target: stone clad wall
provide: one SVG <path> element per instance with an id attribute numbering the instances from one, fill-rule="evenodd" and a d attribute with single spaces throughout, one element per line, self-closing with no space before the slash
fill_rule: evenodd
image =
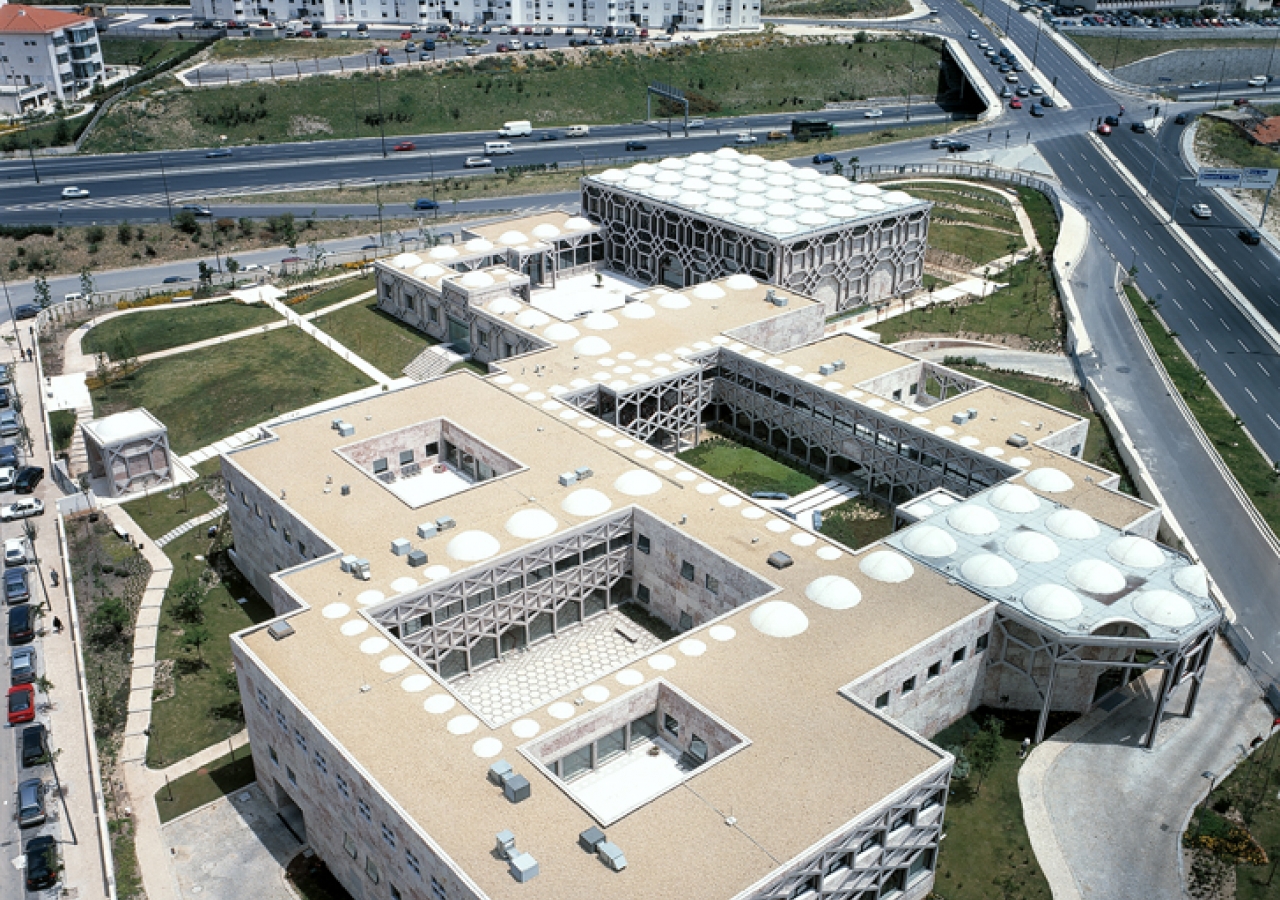
<path id="1" fill-rule="evenodd" d="M 796 309 L 724 332 L 727 336 L 759 348 L 777 353 L 818 340 L 824 335 L 825 308 L 815 304 Z M 768 304 L 761 303 L 762 310 L 766 312 L 770 308 Z"/>

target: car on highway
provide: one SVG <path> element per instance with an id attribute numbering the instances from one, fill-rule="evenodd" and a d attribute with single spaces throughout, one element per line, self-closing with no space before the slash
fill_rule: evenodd
<path id="1" fill-rule="evenodd" d="M 1015 93 L 1018 97 L 1025 98 L 1029 96 L 1030 94 L 1029 88 L 1025 86 L 1020 86 L 1016 89 Z"/>
<path id="2" fill-rule="evenodd" d="M 391 66 L 395 65 L 395 61 L 392 57 L 388 56 L 381 56 L 380 59 L 380 65 L 387 66 Z"/>
<path id="3" fill-rule="evenodd" d="M 1193 89 L 1202 89 L 1211 86 L 1211 82 L 1200 80 L 1191 83 L 1189 87 Z"/>
<path id="4" fill-rule="evenodd" d="M 1267 76 L 1257 76 L 1252 78 L 1247 81 L 1247 85 L 1251 87 L 1265 87 L 1268 82 Z"/>
<path id="5" fill-rule="evenodd" d="M 61 196 L 64 199 L 71 199 L 86 198 L 90 196 L 89 190 L 74 186 L 69 186 L 62 189 Z"/>
<path id="6" fill-rule="evenodd" d="M 1112 132 L 1112 127 L 1104 122 L 1097 127 L 1097 134 L 1104 136 L 1109 136 Z"/>
<path id="7" fill-rule="evenodd" d="M 1118 116 L 1112 115 L 1107 115 L 1103 121 L 1107 126 L 1115 127 L 1119 125 L 1120 123 Z"/>
<path id="8" fill-rule="evenodd" d="M 26 539 L 21 537 L 6 539 L 3 546 L 4 560 L 4 566 L 9 567 L 25 565 L 28 561 Z"/>
<path id="9" fill-rule="evenodd" d="M 30 684 L 12 686 L 7 693 L 7 709 L 8 723 L 12 726 L 34 721 L 35 715 L 35 688 Z"/>
<path id="10" fill-rule="evenodd" d="M 1046 108 L 1053 107 L 1055 104 L 1051 97 L 1045 95 L 1040 100 L 1040 105 Z"/>
<path id="11" fill-rule="evenodd" d="M 1134 121 L 1130 127 L 1132 132 L 1140 134 L 1146 133 L 1147 129 L 1145 123 L 1138 121 Z"/>
<path id="12" fill-rule="evenodd" d="M 410 141 L 402 141 L 394 145 L 393 150 L 397 152 L 406 152 L 416 150 L 416 144 Z"/>
<path id="13" fill-rule="evenodd" d="M 180 208 L 180 212 L 189 212 L 197 217 L 212 218 L 212 212 L 210 208 L 199 204 L 185 204 Z"/>
<path id="14" fill-rule="evenodd" d="M 748 133 L 738 133 L 735 138 L 734 143 L 738 145 L 749 145 L 758 143 L 758 139 L 755 135 Z"/>
<path id="15" fill-rule="evenodd" d="M 1015 97 L 1010 102 L 1009 107 L 1012 109 L 1022 109 L 1022 103 L 1020 99 Z"/>
<path id="16" fill-rule="evenodd" d="M 872 108 L 864 110 L 864 118 L 879 118 L 883 117 L 883 110 L 878 108 Z"/>
<path id="17" fill-rule="evenodd" d="M 948 152 L 956 153 L 969 151 L 972 146 L 968 143 L 963 141 L 953 140 L 948 147 Z"/>
<path id="18" fill-rule="evenodd" d="M 970 30 L 968 34 L 968 39 L 973 40 L 978 40 L 980 36 L 978 30 Z"/>
<path id="19" fill-rule="evenodd" d="M 813 156 L 812 161 L 813 165 L 820 165 L 829 164 L 835 162 L 835 158 L 832 154 L 826 153 L 820 153 Z"/>
<path id="20" fill-rule="evenodd" d="M 41 835 L 27 842 L 25 847 L 26 863 L 26 886 L 28 891 L 44 891 L 57 885 L 60 866 L 56 839 L 47 835 Z"/>
<path id="21" fill-rule="evenodd" d="M 11 652 L 10 669 L 11 685 L 27 684 L 33 683 L 37 676 L 37 654 L 34 647 L 18 647 Z"/>
<path id="22" fill-rule="evenodd" d="M 13 521 L 25 518 L 43 515 L 44 509 L 44 504 L 39 498 L 31 497 L 0 507 L 0 521 Z"/>
<path id="23" fill-rule="evenodd" d="M 1015 84 L 1019 82 L 1019 78 L 1018 74 L 1010 72 L 1012 73 L 1005 75 L 1005 81 L 1011 84 Z"/>
<path id="24" fill-rule="evenodd" d="M 1200 219 L 1208 219 L 1212 217 L 1212 210 L 1208 204 L 1203 203 L 1199 203 L 1191 206 L 1190 210 L 1193 216 Z"/>
<path id="25" fill-rule="evenodd" d="M 217 148 L 206 153 L 205 158 L 227 158 L 233 155 L 232 151 L 228 148 Z"/>
<path id="26" fill-rule="evenodd" d="M 21 320 L 34 318 L 38 316 L 40 312 L 40 307 L 34 304 L 22 304 L 15 308 L 14 314 L 16 319 Z"/>
<path id="27" fill-rule="evenodd" d="M 18 789 L 18 823 L 20 828 L 36 827 L 46 822 L 45 794 L 43 781 L 38 778 L 26 780 L 20 783 Z"/>
<path id="28" fill-rule="evenodd" d="M 1031 117 L 1044 117 L 1044 112 L 1041 106 L 1033 103 L 1029 109 Z"/>
<path id="29" fill-rule="evenodd" d="M 647 144 L 640 141 L 630 140 L 625 143 L 624 150 L 628 152 L 638 152 L 647 150 Z"/>
<path id="30" fill-rule="evenodd" d="M 18 471 L 13 483 L 13 487 L 16 494 L 31 494 L 44 476 L 44 469 L 36 466 L 26 466 Z"/>
<path id="31" fill-rule="evenodd" d="M 174 284 L 190 282 L 192 280 L 188 277 L 174 275 L 176 276 L 168 276 L 161 280 L 163 284 Z"/>
<path id="32" fill-rule="evenodd" d="M 1035 96 L 1039 96 L 1044 93 L 1043 88 L 1038 84 L 1032 84 L 1029 89 L 1031 95 Z"/>
<path id="33" fill-rule="evenodd" d="M 482 156 L 478 157 L 474 156 L 465 158 L 464 165 L 465 168 L 473 168 L 492 167 L 493 163 L 492 159 Z"/>
<path id="34" fill-rule="evenodd" d="M 1186 114 L 1180 113 L 1174 118 L 1174 123 L 1180 125 L 1184 125 L 1188 122 Z"/>
<path id="35" fill-rule="evenodd" d="M 413 208 L 415 210 L 435 210 L 439 209 L 439 205 L 437 201 L 429 198 L 420 198 L 415 201 Z"/>
<path id="36" fill-rule="evenodd" d="M 1262 238 L 1261 234 L 1258 230 L 1250 228 L 1245 228 L 1238 231 L 1238 236 L 1245 244 L 1253 246 L 1261 243 Z"/>
<path id="37" fill-rule="evenodd" d="M 3 587 L 6 603 L 12 605 L 28 602 L 31 598 L 28 571 L 25 566 L 6 569 L 3 576 Z"/>
<path id="38" fill-rule="evenodd" d="M 1009 86 L 1005 85 L 1001 87 L 1000 93 L 1000 97 L 1006 99 L 1013 95 L 1013 91 Z"/>

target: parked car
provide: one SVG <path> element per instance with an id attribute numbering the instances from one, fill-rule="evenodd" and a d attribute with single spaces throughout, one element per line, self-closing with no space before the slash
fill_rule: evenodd
<path id="1" fill-rule="evenodd" d="M 42 515 L 44 511 L 44 504 L 39 498 L 31 497 L 0 507 L 0 521 L 13 521 L 19 519 Z"/>
<path id="2" fill-rule="evenodd" d="M 7 693 L 7 706 L 8 722 L 11 726 L 34 721 L 35 715 L 35 688 L 30 684 L 12 686 Z"/>
<path id="3" fill-rule="evenodd" d="M 640 141 L 630 140 L 625 143 L 624 150 L 630 152 L 638 152 L 647 150 L 647 144 Z"/>
<path id="4" fill-rule="evenodd" d="M 45 794 L 43 781 L 38 778 L 25 780 L 18 785 L 18 823 L 20 828 L 36 827 L 46 822 Z"/>
<path id="5" fill-rule="evenodd" d="M 1250 228 L 1245 228 L 1238 231 L 1238 237 L 1245 243 L 1250 246 L 1261 244 L 1261 234 L 1258 230 Z"/>
<path id="6" fill-rule="evenodd" d="M 21 764 L 23 768 L 31 768 L 44 762 L 47 755 L 47 732 L 45 726 L 41 723 L 37 723 L 23 729 L 21 733 Z"/>
<path id="7" fill-rule="evenodd" d="M 185 283 L 191 281 L 190 278 L 183 276 L 169 276 L 162 279 L 162 283 L 167 284 L 172 284 Z"/>
<path id="8" fill-rule="evenodd" d="M 1212 211 L 1208 204 L 1200 203 L 1191 206 L 1191 212 L 1194 217 L 1201 219 L 1208 219 L 1212 217 Z"/>
<path id="9" fill-rule="evenodd" d="M 10 680 L 13 685 L 33 683 L 37 676 L 37 657 L 35 647 L 19 647 L 12 650 L 10 665 Z"/>
<path id="10" fill-rule="evenodd" d="M 437 201 L 429 198 L 420 198 L 415 201 L 413 208 L 416 210 L 435 210 L 439 209 L 439 205 Z"/>
<path id="11" fill-rule="evenodd" d="M 490 158 L 482 156 L 476 157 L 466 157 L 464 164 L 464 168 L 472 168 L 493 167 L 493 162 Z"/>
<path id="12" fill-rule="evenodd" d="M 90 191 L 85 189 L 74 186 L 69 186 L 62 189 L 61 196 L 64 199 L 73 199 L 86 198 L 90 196 Z"/>
<path id="13" fill-rule="evenodd" d="M 416 150 L 416 143 L 409 141 L 402 141 L 394 145 L 393 150 L 397 152 L 406 152 Z"/>
<path id="14" fill-rule="evenodd" d="M 14 605 L 27 602 L 31 599 L 28 570 L 25 566 L 4 569 L 3 577 L 3 591 L 7 605 Z"/>
<path id="15" fill-rule="evenodd" d="M 6 410 L 0 413 L 0 436 L 8 437 L 17 435 L 21 433 L 21 424 L 17 413 L 11 410 Z"/>
<path id="16" fill-rule="evenodd" d="M 15 647 L 19 645 L 31 643 L 35 637 L 33 607 L 29 604 L 22 604 L 9 608 L 7 617 L 8 625 L 8 640 L 10 645 Z"/>
<path id="17" fill-rule="evenodd" d="M 41 835 L 27 842 L 25 847 L 26 861 L 26 886 L 28 891 L 40 891 L 48 889 L 57 884 L 60 865 L 56 839 L 47 835 Z"/>
<path id="18" fill-rule="evenodd" d="M 16 494 L 31 494 L 44 477 L 44 468 L 33 466 L 26 466 L 18 471 L 14 481 L 13 487 Z"/>
<path id="19" fill-rule="evenodd" d="M 15 467 L 9 466 L 0 467 L 0 491 L 12 490 L 17 471 Z"/>
<path id="20" fill-rule="evenodd" d="M 16 475 L 16 470 L 19 466 L 19 448 L 11 444 L 2 444 L 0 447 L 0 466 L 14 468 Z"/>
<path id="21" fill-rule="evenodd" d="M 820 153 L 813 156 L 812 161 L 813 165 L 820 165 L 829 164 L 835 162 L 835 158 L 834 155 L 827 153 Z"/>
<path id="22" fill-rule="evenodd" d="M 15 308 L 15 319 L 20 320 L 36 318 L 40 312 L 40 307 L 33 304 L 22 304 Z"/>
<path id="23" fill-rule="evenodd" d="M 0 364 L 0 384 L 6 385 L 10 383 L 12 379 L 12 374 L 10 368 L 7 364 Z"/>

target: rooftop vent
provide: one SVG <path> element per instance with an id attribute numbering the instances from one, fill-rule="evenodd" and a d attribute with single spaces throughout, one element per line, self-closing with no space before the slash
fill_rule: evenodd
<path id="1" fill-rule="evenodd" d="M 843 359 L 833 361 L 832 366 L 837 371 L 841 371 L 846 368 L 846 364 Z"/>
<path id="2" fill-rule="evenodd" d="M 502 777 L 502 784 L 504 795 L 510 803 L 519 803 L 531 797 L 531 785 L 526 777 L 513 771 Z"/>
<path id="3" fill-rule="evenodd" d="M 412 549 L 412 547 L 409 540 L 401 538 L 396 538 L 391 543 L 391 552 L 397 556 L 407 556 Z"/>
<path id="4" fill-rule="evenodd" d="M 342 421 L 338 426 L 338 431 L 341 437 L 350 437 L 354 435 L 355 431 L 354 425 L 343 422 Z"/>
<path id="5" fill-rule="evenodd" d="M 286 621 L 281 620 L 272 623 L 267 629 L 272 638 L 278 641 L 294 634 L 294 628 Z"/>
<path id="6" fill-rule="evenodd" d="M 587 479 L 593 476 L 594 472 L 591 468 L 584 466 L 574 470 L 574 473 L 579 481 Z"/>
<path id="7" fill-rule="evenodd" d="M 505 760 L 498 760 L 490 766 L 487 772 L 487 778 L 493 785 L 501 785 L 505 777 L 512 774 L 513 770 L 509 762 Z"/>
<path id="8" fill-rule="evenodd" d="M 976 418 L 978 414 L 978 410 L 975 408 L 968 408 L 966 411 L 968 419 L 972 420 Z"/>
<path id="9" fill-rule="evenodd" d="M 350 495 L 351 489 L 349 484 L 343 484 L 340 489 L 340 493 L 342 496 L 346 496 Z"/>
<path id="10" fill-rule="evenodd" d="M 331 428 L 334 430 L 338 430 L 341 425 L 343 424 L 343 420 L 340 418 L 335 418 L 331 420 Z"/>
<path id="11" fill-rule="evenodd" d="M 597 846 L 596 851 L 598 858 L 613 871 L 621 871 L 627 867 L 627 860 L 620 847 L 610 841 L 604 841 Z"/>
<path id="12" fill-rule="evenodd" d="M 793 565 L 793 560 L 791 556 L 781 551 L 776 551 L 768 557 L 768 563 L 771 567 L 781 570 Z"/>
<path id="13" fill-rule="evenodd" d="M 819 374 L 826 376 L 832 375 L 836 370 L 832 364 L 828 363 L 829 364 L 823 364 L 819 366 Z"/>
<path id="14" fill-rule="evenodd" d="M 413 549 L 407 555 L 407 561 L 409 566 L 414 567 L 426 566 L 428 559 L 426 552 L 420 549 Z"/>
<path id="15" fill-rule="evenodd" d="M 558 476 L 558 481 L 561 486 L 566 487 L 571 486 L 577 483 L 578 477 L 575 472 L 570 471 L 563 473 Z"/>
<path id="16" fill-rule="evenodd" d="M 342 571 L 347 573 L 351 573 L 355 571 L 358 558 L 353 555 L 345 555 L 341 557 L 340 564 Z"/>
<path id="17" fill-rule="evenodd" d="M 510 859 L 519 853 L 516 847 L 516 840 L 514 834 L 509 830 L 504 830 L 496 835 L 496 851 L 503 859 Z"/>
<path id="18" fill-rule="evenodd" d="M 433 537 L 438 533 L 438 529 L 435 523 L 424 523 L 418 525 L 416 531 L 418 537 L 424 539 L 429 539 Z"/>
<path id="19" fill-rule="evenodd" d="M 964 413 L 957 413 L 953 415 L 951 420 L 954 425 L 964 425 L 970 418 Z"/>
<path id="20" fill-rule="evenodd" d="M 788 298 L 778 295 L 774 289 L 768 289 L 766 295 L 766 301 L 777 307 L 784 307 L 788 305 Z"/>
<path id="21" fill-rule="evenodd" d="M 508 862 L 510 873 L 517 882 L 524 883 L 530 881 L 539 874 L 539 867 L 536 859 L 526 852 L 520 852 Z"/>
<path id="22" fill-rule="evenodd" d="M 1024 448 L 1029 444 L 1028 439 L 1024 436 L 1015 432 L 1007 439 L 1006 443 L 1016 448 Z"/>
<path id="23" fill-rule="evenodd" d="M 606 842 L 606 835 L 600 828 L 593 826 L 580 833 L 578 840 L 579 845 L 585 852 L 594 854 L 600 844 Z"/>
<path id="24" fill-rule="evenodd" d="M 442 516 L 435 521 L 435 525 L 439 531 L 444 531 L 456 527 L 456 522 L 452 517 L 446 516 Z"/>

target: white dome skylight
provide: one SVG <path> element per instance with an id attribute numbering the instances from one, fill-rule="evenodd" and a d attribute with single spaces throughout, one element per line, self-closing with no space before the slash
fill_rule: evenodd
<path id="1" fill-rule="evenodd" d="M 895 551 L 887 550 L 871 552 L 860 561 L 859 567 L 862 572 L 875 580 L 885 583 L 899 583 L 908 580 L 914 573 L 914 568 L 908 559 Z"/>
<path id="2" fill-rule="evenodd" d="M 1038 490 L 1048 493 L 1059 493 L 1069 491 L 1074 487 L 1074 481 L 1065 473 L 1058 469 L 1050 467 L 1042 467 L 1029 471 L 1025 477 L 1025 482 Z"/>
<path id="3" fill-rule="evenodd" d="M 1170 591 L 1154 589 L 1138 592 L 1132 600 L 1134 611 L 1144 619 L 1155 624 L 1170 628 L 1182 628 L 1195 621 L 1196 614 L 1189 601 L 1183 597 Z"/>
<path id="4" fill-rule="evenodd" d="M 486 272 L 480 271 L 472 271 L 465 274 L 459 279 L 461 284 L 466 287 L 479 289 L 492 286 L 495 282 L 494 278 Z"/>
<path id="5" fill-rule="evenodd" d="M 501 548 L 498 540 L 488 533 L 480 530 L 469 530 L 460 533 L 450 541 L 446 547 L 446 551 L 449 556 L 460 561 L 469 562 L 484 560 L 497 554 Z"/>
<path id="6" fill-rule="evenodd" d="M 681 294 L 673 293 L 669 293 L 661 296 L 657 301 L 659 306 L 663 308 L 676 310 L 689 308 L 692 305 L 690 300 Z"/>
<path id="7" fill-rule="evenodd" d="M 989 588 L 1001 588 L 1011 586 L 1017 579 L 1017 572 L 1009 562 L 1001 557 L 988 553 L 979 553 L 966 559 L 961 566 L 961 573 L 970 583 Z"/>
<path id="8" fill-rule="evenodd" d="M 580 336 L 578 329 L 568 323 L 558 322 L 546 328 L 543 335 L 550 340 L 560 342 L 572 340 Z"/>
<path id="9" fill-rule="evenodd" d="M 609 313 L 596 311 L 588 314 L 582 321 L 583 326 L 589 329 L 596 330 L 609 330 L 617 328 L 619 324 L 618 319 Z"/>
<path id="10" fill-rule="evenodd" d="M 621 313 L 624 317 L 636 320 L 652 318 L 657 314 L 653 307 L 644 302 L 634 302 L 626 304 L 622 309 Z"/>
<path id="11" fill-rule="evenodd" d="M 1029 611 L 1042 618 L 1055 621 L 1065 621 L 1078 617 L 1083 610 L 1083 603 L 1075 593 L 1060 585 L 1054 584 L 1041 584 L 1032 588 L 1023 595 L 1023 602 Z"/>
<path id="12" fill-rule="evenodd" d="M 1006 483 L 995 488 L 988 497 L 990 504 L 1004 511 L 1017 514 L 1023 514 L 1035 511 L 1040 507 L 1040 499 L 1024 486 Z"/>
<path id="13" fill-rule="evenodd" d="M 589 230 L 595 226 L 586 218 L 575 216 L 567 219 L 564 224 L 565 230 L 570 231 L 582 231 Z"/>
<path id="14" fill-rule="evenodd" d="M 979 536 L 993 533 L 999 529 L 999 519 L 989 510 L 984 507 L 975 505 L 961 505 L 948 512 L 946 519 L 947 523 L 958 531 L 973 536 Z"/>
<path id="15" fill-rule="evenodd" d="M 494 249 L 494 244 L 488 240 L 483 238 L 473 238 L 464 244 L 465 249 L 470 253 L 483 253 Z"/>
<path id="16" fill-rule="evenodd" d="M 643 469 L 633 469 L 622 474 L 614 482 L 614 488 L 627 496 L 643 496 L 655 494 L 662 488 L 662 480 L 651 472 Z"/>
<path id="17" fill-rule="evenodd" d="M 439 260 L 456 258 L 459 254 L 456 248 L 446 245 L 441 245 L 433 248 L 427 253 L 430 258 Z"/>
<path id="18" fill-rule="evenodd" d="M 1132 535 L 1127 535 L 1114 540 L 1107 548 L 1108 555 L 1115 561 L 1132 568 L 1149 569 L 1157 568 L 1165 562 L 1165 556 L 1159 547 L 1148 539 Z"/>
<path id="19" fill-rule="evenodd" d="M 533 309 L 526 309 L 517 315 L 514 321 L 522 327 L 531 329 L 541 327 L 547 324 L 550 320 L 549 316 L 539 310 Z"/>
<path id="20" fill-rule="evenodd" d="M 694 208 L 701 207 L 708 203 L 710 198 L 704 193 L 699 193 L 685 190 L 677 199 L 678 204 L 685 207 Z"/>
<path id="21" fill-rule="evenodd" d="M 1097 559 L 1085 559 L 1070 567 L 1067 572 L 1067 579 L 1077 588 L 1087 593 L 1098 595 L 1114 594 L 1124 589 L 1126 582 L 1124 575 L 1112 565 Z"/>
<path id="22" fill-rule="evenodd" d="M 930 558 L 942 558 L 952 556 L 957 550 L 956 542 L 949 533 L 933 525 L 917 525 L 904 535 L 902 542 L 907 549 L 921 557 Z M 921 502 L 913 505 L 913 511 L 918 513 Z"/>
<path id="23" fill-rule="evenodd" d="M 496 315 L 505 315 L 521 311 L 523 305 L 517 300 L 511 297 L 500 297 L 488 303 L 487 307 L 488 311 Z"/>
<path id="24" fill-rule="evenodd" d="M 1206 571 L 1202 565 L 1196 564 L 1178 569 L 1173 576 L 1174 583 L 1180 588 L 1188 593 L 1200 598 L 1206 598 L 1210 595 Z"/>
<path id="25" fill-rule="evenodd" d="M 438 265 L 431 263 L 426 263 L 414 269 L 413 273 L 416 277 L 425 279 L 434 278 L 444 274 L 447 270 Z"/>
<path id="26" fill-rule="evenodd" d="M 526 509 L 517 512 L 508 519 L 505 525 L 506 530 L 515 537 L 527 540 L 532 540 L 548 536 L 557 530 L 558 524 L 555 518 L 545 511 L 540 509 Z"/>
<path id="27" fill-rule="evenodd" d="M 796 636 L 802 633 L 808 628 L 809 622 L 806 615 L 792 603 L 785 601 L 768 601 L 756 608 L 750 615 L 751 624 L 759 632 L 768 636 L 779 638 L 787 638 Z"/>
<path id="28" fill-rule="evenodd" d="M 1073 509 L 1059 509 L 1048 516 L 1045 521 L 1046 527 L 1055 534 L 1061 537 L 1073 540 L 1090 540 L 1096 538 L 1100 533 L 1100 529 L 1096 521 L 1086 513 Z"/>
<path id="29" fill-rule="evenodd" d="M 1049 562 L 1059 557 L 1060 551 L 1056 543 L 1049 537 L 1038 532 L 1027 530 L 1022 530 L 1014 533 L 1004 544 L 1005 551 L 1015 558 L 1028 562 L 1039 563 Z"/>
<path id="30" fill-rule="evenodd" d="M 817 578 L 806 587 L 806 596 L 816 604 L 825 608 L 836 610 L 843 610 L 853 608 L 861 601 L 861 591 L 849 580 L 841 576 L 829 575 Z"/>
<path id="31" fill-rule="evenodd" d="M 527 235 L 517 230 L 510 230 L 499 235 L 499 242 L 508 246 L 516 246 L 528 243 L 529 239 Z"/>
<path id="32" fill-rule="evenodd" d="M 422 264 L 423 260 L 415 254 L 409 253 L 403 253 L 393 257 L 392 264 L 398 268 L 408 270 L 412 269 Z"/>
<path id="33" fill-rule="evenodd" d="M 655 165 L 642 162 L 632 167 L 631 171 L 635 174 L 647 177 L 651 177 L 659 171 Z"/>
<path id="34" fill-rule="evenodd" d="M 580 517 L 589 517 L 596 516 L 608 511 L 612 507 L 612 502 L 609 497 L 600 491 L 589 488 L 580 488 L 567 495 L 561 503 L 561 508 L 569 514 Z"/>
<path id="35" fill-rule="evenodd" d="M 708 300 L 715 300 L 720 299 L 726 296 L 725 291 L 715 284 L 707 283 L 697 285 L 693 290 L 693 295 L 699 299 Z"/>
<path id="36" fill-rule="evenodd" d="M 728 277 L 724 282 L 725 286 L 731 290 L 738 291 L 749 290 L 755 288 L 758 284 L 757 280 L 748 274 L 742 273 L 738 273 Z"/>

